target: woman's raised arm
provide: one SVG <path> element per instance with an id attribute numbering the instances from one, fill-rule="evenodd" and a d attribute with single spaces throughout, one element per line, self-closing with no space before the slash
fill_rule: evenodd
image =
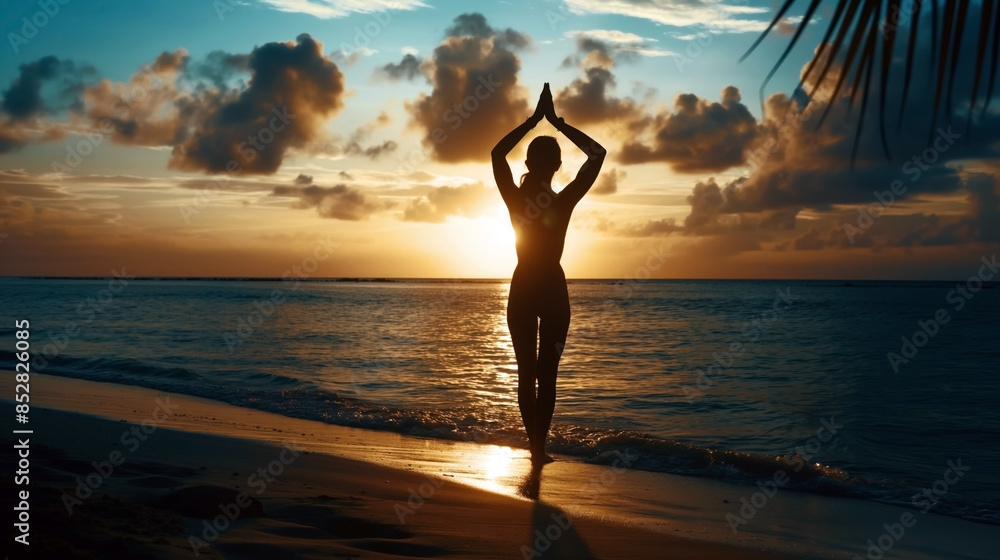
<path id="1" fill-rule="evenodd" d="M 571 199 L 573 205 L 579 202 L 594 184 L 602 166 L 606 155 L 606 149 L 586 134 L 565 122 L 562 118 L 556 116 L 553 108 L 546 116 L 556 129 L 560 131 L 588 156 L 587 160 L 581 167 L 573 181 L 560 192 L 560 197 L 565 196 Z"/>
<path id="2" fill-rule="evenodd" d="M 500 193 L 508 207 L 516 199 L 518 191 L 509 166 L 506 160 L 506 156 L 535 125 L 543 119 L 547 108 L 551 106 L 552 100 L 548 84 L 546 82 L 534 113 L 523 123 L 504 136 L 493 149 L 491 154 L 494 176 Z"/>

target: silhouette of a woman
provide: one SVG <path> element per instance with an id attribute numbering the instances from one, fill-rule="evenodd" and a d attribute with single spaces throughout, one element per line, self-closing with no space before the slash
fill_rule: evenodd
<path id="1" fill-rule="evenodd" d="M 537 464 L 552 461 L 545 453 L 545 443 L 555 406 L 557 368 L 565 343 L 571 316 L 565 276 L 560 264 L 566 232 L 573 209 L 594 184 L 607 151 L 588 136 L 556 116 L 549 86 L 546 82 L 534 113 L 522 124 L 506 135 L 492 151 L 493 172 L 501 195 L 508 209 L 515 232 L 518 262 L 511 279 L 507 311 L 507 319 L 518 367 L 518 400 L 521 416 L 529 441 L 532 461 Z M 520 187 L 515 184 L 505 155 L 544 117 L 588 156 L 574 180 L 558 193 L 552 190 L 551 179 L 561 165 L 560 149 L 555 137 L 538 136 L 528 145 L 526 163 L 529 172 L 522 176 Z"/>

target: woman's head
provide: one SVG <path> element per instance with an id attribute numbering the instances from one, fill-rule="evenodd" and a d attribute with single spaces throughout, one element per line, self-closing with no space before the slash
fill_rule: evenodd
<path id="1" fill-rule="evenodd" d="M 561 153 L 559 145 L 556 139 L 550 136 L 540 136 L 533 139 L 530 143 L 527 150 L 526 163 L 529 173 L 546 178 L 550 178 L 561 165 Z"/>

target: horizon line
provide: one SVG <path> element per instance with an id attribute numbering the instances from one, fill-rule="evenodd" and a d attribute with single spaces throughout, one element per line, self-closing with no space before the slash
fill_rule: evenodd
<path id="1" fill-rule="evenodd" d="M 656 282 L 703 281 L 721 282 L 726 281 L 738 282 L 749 281 L 788 282 L 878 282 L 900 282 L 909 283 L 932 282 L 936 283 L 962 281 L 954 279 L 908 279 L 886 278 L 763 278 L 759 277 L 731 278 L 593 278 L 567 278 L 567 282 L 626 282 L 633 283 Z M 351 277 L 294 277 L 297 282 L 386 282 L 443 282 L 450 281 L 491 283 L 510 282 L 510 278 L 482 277 L 419 277 L 365 276 Z M 280 276 L 168 276 L 151 275 L 131 277 L 127 280 L 156 281 L 160 280 L 189 281 L 292 281 Z M 115 277 L 110 275 L 101 276 L 85 275 L 74 276 L 66 275 L 0 275 L 0 279 L 102 280 Z M 999 285 L 1000 281 L 983 281 L 983 287 Z"/>

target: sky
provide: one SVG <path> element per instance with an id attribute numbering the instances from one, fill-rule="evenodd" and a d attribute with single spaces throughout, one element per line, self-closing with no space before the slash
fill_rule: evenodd
<path id="1" fill-rule="evenodd" d="M 543 84 L 549 82 L 558 114 L 605 145 L 609 154 L 597 183 L 575 210 L 561 264 L 570 278 L 709 278 L 966 279 L 1000 247 L 1000 99 L 985 107 L 982 92 L 971 117 L 968 108 L 973 56 L 962 56 L 955 69 L 956 96 L 931 115 L 930 65 L 917 63 L 906 108 L 891 99 L 899 80 L 891 81 L 886 112 L 850 109 L 851 87 L 831 95 L 845 61 L 834 58 L 827 79 L 796 88 L 830 18 L 834 3 L 825 2 L 764 90 L 765 79 L 801 23 L 806 1 L 792 9 L 749 57 L 739 60 L 775 15 L 772 0 L 544 0 L 479 3 L 400 0 L 183 0 L 172 3 L 56 0 L 7 3 L 0 21 L 5 39 L 0 56 L 0 275 L 108 276 L 114 270 L 137 276 L 279 277 L 295 269 L 313 277 L 508 278 L 516 264 L 513 230 L 492 176 L 488 153 L 500 138 L 530 115 Z M 571 180 L 586 156 L 543 122 L 507 157 L 516 179 L 524 172 L 524 149 L 534 135 L 559 136 L 564 162 L 553 183 L 556 190 Z M 888 123 L 888 159 L 878 143 L 879 120 Z M 891 77 L 902 76 L 903 56 L 891 58 Z M 931 49 L 929 34 L 919 35 L 917 55 Z M 973 50 L 977 34 L 969 31 L 961 39 Z"/>

